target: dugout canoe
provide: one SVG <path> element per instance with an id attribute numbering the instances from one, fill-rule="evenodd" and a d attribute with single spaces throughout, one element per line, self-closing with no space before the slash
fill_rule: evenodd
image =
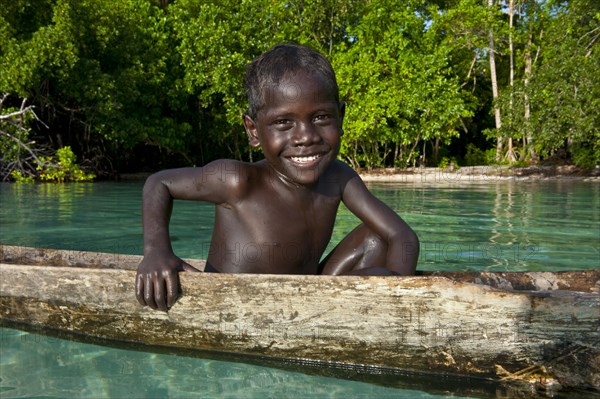
<path id="1" fill-rule="evenodd" d="M 342 365 L 474 377 L 506 383 L 517 383 L 540 389 L 584 388 L 600 392 L 600 270 L 520 273 L 492 272 L 462 273 L 436 272 L 410 277 L 376 277 L 180 273 L 183 296 L 167 314 L 139 306 L 135 298 L 134 280 L 140 256 L 8 246 L 0 246 L 0 317 L 3 321 L 16 322 L 98 338 L 191 350 L 214 351 L 329 365 Z M 202 270 L 203 261 L 189 261 Z"/>

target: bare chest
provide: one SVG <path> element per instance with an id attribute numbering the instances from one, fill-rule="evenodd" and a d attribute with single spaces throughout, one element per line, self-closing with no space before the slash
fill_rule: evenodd
<path id="1" fill-rule="evenodd" d="M 266 196 L 256 196 L 229 207 L 217 207 L 213 243 L 213 248 L 219 247 L 224 262 L 234 265 L 239 263 L 241 269 L 258 267 L 264 271 L 271 269 L 280 272 L 289 268 L 289 272 L 302 271 L 317 264 L 330 240 L 340 199 L 332 196 L 317 195 L 306 197 L 291 198 L 274 194 Z M 241 254 L 232 260 L 231 254 Z"/>

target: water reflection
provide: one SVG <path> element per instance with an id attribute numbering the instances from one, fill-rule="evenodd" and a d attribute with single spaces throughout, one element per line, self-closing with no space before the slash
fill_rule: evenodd
<path id="1" fill-rule="evenodd" d="M 393 206 L 418 232 L 422 244 L 419 268 L 429 270 L 463 270 L 530 271 L 593 268 L 600 267 L 599 251 L 600 239 L 600 216 L 597 211 L 600 207 L 600 185 L 591 182 L 557 181 L 525 182 L 511 180 L 491 182 L 485 184 L 449 185 L 438 187 L 409 184 L 391 186 L 387 184 L 372 184 L 371 188 L 381 198 Z M 389 200 L 391 190 L 398 200 Z"/>
<path id="2" fill-rule="evenodd" d="M 98 251 L 120 253 L 140 253 L 141 245 L 141 183 L 122 185 L 110 183 L 28 184 L 6 184 L 0 184 L 0 194 L 2 198 L 2 209 L 0 213 L 0 240 L 4 244 L 31 246 L 64 249 Z"/>

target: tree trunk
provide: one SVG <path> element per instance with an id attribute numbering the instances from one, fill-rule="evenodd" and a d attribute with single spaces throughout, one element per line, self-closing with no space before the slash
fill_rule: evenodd
<path id="1" fill-rule="evenodd" d="M 534 161 L 537 160 L 537 155 L 533 143 L 533 134 L 531 129 L 530 114 L 530 105 L 528 93 L 528 87 L 532 71 L 532 65 L 533 67 L 531 52 L 533 37 L 533 16 L 530 11 L 529 20 L 529 28 L 528 39 L 524 55 L 524 115 L 525 127 L 524 141 L 526 144 L 525 151 L 529 153 L 529 157 Z M 531 6 L 535 6 L 535 2 L 532 2 Z"/>
<path id="2" fill-rule="evenodd" d="M 489 57 L 490 71 L 493 99 L 495 103 L 499 97 L 498 89 L 498 85 L 496 71 L 494 36 L 493 27 L 490 27 L 489 38 Z M 503 138 L 500 134 L 497 139 L 496 154 L 496 161 L 501 161 L 503 153 Z M 494 112 L 496 129 L 499 131 L 501 127 L 501 115 L 500 110 L 497 104 L 494 104 Z M 488 0 L 488 5 L 491 9 L 494 5 L 493 0 Z"/>
<path id="3" fill-rule="evenodd" d="M 516 162 L 516 157 L 513 144 L 513 139 L 512 137 L 508 137 L 507 144 L 507 150 L 506 157 L 510 163 L 512 163 Z"/>
<path id="4" fill-rule="evenodd" d="M 510 67 L 509 76 L 510 95 L 509 106 L 509 126 L 511 127 L 509 130 L 508 147 L 506 156 L 510 163 L 515 163 L 516 158 L 513 146 L 512 132 L 514 131 L 513 103 L 514 89 L 514 44 L 513 40 L 514 18 L 514 0 L 509 0 L 508 8 L 509 22 L 509 69 Z"/>

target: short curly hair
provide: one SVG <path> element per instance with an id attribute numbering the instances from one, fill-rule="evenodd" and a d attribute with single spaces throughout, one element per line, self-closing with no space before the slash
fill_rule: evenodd
<path id="1" fill-rule="evenodd" d="M 246 71 L 245 83 L 248 102 L 248 109 L 247 113 L 252 119 L 256 119 L 258 112 L 264 107 L 266 96 L 266 90 L 279 84 L 279 82 L 286 74 L 301 71 L 305 71 L 323 78 L 335 95 L 335 100 L 339 103 L 339 91 L 334 70 L 328 60 L 320 53 L 308 47 L 294 43 L 286 43 L 275 46 L 262 54 L 247 66 Z"/>

